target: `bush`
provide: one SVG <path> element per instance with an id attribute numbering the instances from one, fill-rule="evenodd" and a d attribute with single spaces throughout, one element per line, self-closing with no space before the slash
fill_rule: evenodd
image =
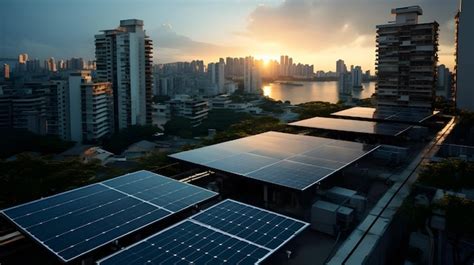
<path id="1" fill-rule="evenodd" d="M 143 126 L 139 125 L 134 125 L 120 131 L 114 134 L 110 138 L 104 139 L 103 143 L 104 149 L 105 149 L 116 154 L 120 154 L 130 145 L 136 142 L 143 140 L 152 140 L 154 134 L 162 131 L 158 127 L 147 125 Z"/>
<path id="2" fill-rule="evenodd" d="M 424 167 L 421 172 L 418 180 L 421 184 L 438 188 L 457 191 L 463 188 L 474 188 L 474 162 L 469 162 L 457 159 L 446 159 L 441 162 L 429 164 Z"/>
<path id="3" fill-rule="evenodd" d="M 44 154 L 50 154 L 59 153 L 71 148 L 74 144 L 74 142 L 64 141 L 58 137 L 53 135 L 46 135 L 46 136 L 35 134 L 27 130 L 13 129 L 2 129 L 0 132 L 0 158 L 6 158 L 13 155 L 24 152 L 38 152 Z"/>

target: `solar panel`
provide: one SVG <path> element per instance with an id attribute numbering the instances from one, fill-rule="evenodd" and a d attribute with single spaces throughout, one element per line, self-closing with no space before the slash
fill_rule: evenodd
<path id="1" fill-rule="evenodd" d="M 270 250 L 274 251 L 280 247 L 293 237 L 303 230 L 308 224 L 304 222 L 285 216 L 259 208 L 228 199 L 190 218 L 203 224 L 208 225 L 224 232 L 255 243 Z"/>
<path id="2" fill-rule="evenodd" d="M 154 264 L 258 264 L 306 228 L 308 224 L 292 218 L 284 216 L 255 207 L 231 200 L 226 200 L 154 235 L 97 262 L 98 265 Z"/>
<path id="3" fill-rule="evenodd" d="M 375 146 L 352 142 L 300 135 L 272 132 L 261 134 L 201 148 L 169 155 L 173 158 L 214 169 L 297 190 L 304 190 L 319 182 L 375 150 Z M 226 154 L 221 156 L 213 154 L 213 149 L 219 154 Z"/>
<path id="4" fill-rule="evenodd" d="M 409 125 L 397 123 L 384 123 L 369 121 L 342 119 L 329 118 L 321 117 L 316 117 L 295 122 L 288 124 L 291 126 L 319 129 L 338 131 L 380 135 L 393 136 L 397 136 L 411 128 L 411 126 Z"/>
<path id="5" fill-rule="evenodd" d="M 146 171 L 140 171 L 52 196 L 3 210 L 2 214 L 10 220 L 24 232 L 30 236 L 65 262 L 70 261 L 95 249 L 191 206 L 218 195 L 213 192 Z"/>
<path id="6" fill-rule="evenodd" d="M 372 120 L 391 121 L 405 122 L 414 123 L 421 123 L 439 113 L 439 111 L 435 111 L 431 113 L 418 112 L 412 111 L 408 111 L 398 110 L 400 111 L 392 110 L 387 110 L 365 107 L 354 107 L 352 108 L 333 113 L 330 115 L 346 118 L 356 118 Z"/>

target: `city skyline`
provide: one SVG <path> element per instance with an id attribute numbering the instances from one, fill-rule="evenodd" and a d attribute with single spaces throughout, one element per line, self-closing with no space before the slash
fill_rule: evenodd
<path id="1" fill-rule="evenodd" d="M 112 1 L 106 0 L 97 3 L 90 1 L 71 1 L 67 4 L 54 0 L 47 0 L 40 4 L 29 0 L 7 1 L 2 13 L 2 33 L 0 48 L 0 57 L 14 57 L 21 53 L 28 53 L 33 58 L 66 58 L 79 56 L 88 59 L 94 58 L 93 35 L 103 28 L 114 28 L 117 20 L 135 18 L 144 20 L 147 31 L 154 43 L 154 63 L 164 63 L 202 59 L 207 62 L 217 61 L 221 57 L 241 57 L 252 55 L 257 59 L 278 60 L 281 54 L 290 54 L 296 61 L 315 65 L 315 69 L 334 71 L 336 59 L 344 59 L 348 65 L 360 65 L 365 69 L 374 70 L 375 48 L 375 34 L 374 25 L 386 23 L 390 9 L 408 3 L 401 1 L 386 3 L 377 0 L 351 1 L 278 1 L 274 0 L 254 1 L 207 1 L 204 6 L 191 1 L 153 1 L 143 0 L 133 4 L 125 1 L 119 1 L 120 5 L 114 5 L 114 12 L 106 12 Z M 440 63 L 452 68 L 454 64 L 454 15 L 457 9 L 457 1 L 432 1 L 420 0 L 409 4 L 420 4 L 425 11 L 422 20 L 427 23 L 436 20 L 440 25 Z M 68 12 L 72 9 L 85 18 L 74 20 L 69 18 Z M 332 12 L 337 12 L 340 16 L 327 16 Z M 48 27 L 42 27 L 46 23 Z"/>

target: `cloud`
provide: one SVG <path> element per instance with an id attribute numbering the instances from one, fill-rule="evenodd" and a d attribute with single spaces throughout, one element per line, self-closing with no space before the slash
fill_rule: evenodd
<path id="1" fill-rule="evenodd" d="M 275 6 L 258 6 L 250 15 L 246 35 L 260 41 L 279 43 L 290 48 L 297 47 L 306 51 L 311 51 L 328 49 L 338 46 L 344 46 L 356 42 L 363 45 L 374 46 L 375 27 L 378 24 L 383 24 L 392 19 L 390 12 L 391 8 L 405 6 L 407 1 L 398 0 L 394 1 L 370 0 L 285 0 L 282 4 Z M 455 13 L 456 5 L 450 1 L 440 0 L 418 0 L 411 3 L 421 5 L 425 10 L 425 15 L 421 17 L 421 21 L 432 21 L 436 19 L 442 25 L 441 44 L 453 44 L 453 29 L 449 26 Z M 363 39 L 368 41 L 361 41 Z"/>
<path id="2" fill-rule="evenodd" d="M 174 31 L 172 25 L 168 24 L 162 24 L 161 26 L 148 32 L 154 43 L 155 53 L 164 54 L 164 56 L 159 56 L 158 58 L 160 62 L 169 62 L 179 60 L 182 58 L 184 60 L 189 60 L 189 58 L 196 58 L 208 60 L 214 60 L 218 58 L 232 55 L 242 51 L 242 48 L 237 46 L 226 46 L 220 45 L 197 41 Z"/>

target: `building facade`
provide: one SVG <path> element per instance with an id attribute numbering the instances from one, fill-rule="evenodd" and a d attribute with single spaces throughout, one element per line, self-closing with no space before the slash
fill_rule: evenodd
<path id="1" fill-rule="evenodd" d="M 76 73 L 71 74 L 69 78 L 69 95 L 70 133 L 71 140 L 78 142 L 95 141 L 114 132 L 113 119 L 113 91 L 111 82 L 93 82 L 89 71 L 81 71 Z"/>
<path id="2" fill-rule="evenodd" d="M 377 108 L 380 110 L 401 110 L 431 113 L 433 109 L 433 103 L 435 97 L 438 42 L 438 23 L 434 22 L 430 23 L 418 23 L 418 18 L 422 13 L 422 9 L 418 6 L 413 6 L 401 8 L 393 9 L 392 14 L 396 15 L 396 22 L 377 26 L 377 60 L 376 64 L 377 76 L 376 94 L 377 102 Z"/>
<path id="3" fill-rule="evenodd" d="M 474 87 L 471 79 L 474 77 L 474 37 L 472 27 L 474 24 L 474 1 L 462 0 L 461 2 L 460 11 L 456 17 L 457 30 L 456 35 L 456 105 L 458 109 L 474 111 Z"/>
<path id="4" fill-rule="evenodd" d="M 116 29 L 103 31 L 103 33 L 95 36 L 96 56 L 97 79 L 102 82 L 108 82 L 112 83 L 114 98 L 114 126 L 117 131 L 132 125 L 141 125 L 152 124 L 152 101 L 153 93 L 152 54 L 153 50 L 152 41 L 145 33 L 142 20 L 132 19 L 120 21 L 120 26 Z"/>

